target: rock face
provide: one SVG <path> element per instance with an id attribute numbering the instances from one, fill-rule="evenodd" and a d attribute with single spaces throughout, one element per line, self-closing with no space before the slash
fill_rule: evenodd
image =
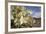
<path id="1" fill-rule="evenodd" d="M 33 23 L 32 27 L 40 27 L 41 25 L 41 18 L 33 18 Z"/>
<path id="2" fill-rule="evenodd" d="M 15 28 L 19 28 L 26 27 L 32 27 L 32 17 L 27 15 L 32 13 L 30 12 L 32 11 L 27 12 L 29 11 L 25 9 L 27 8 L 19 6 L 15 6 L 14 9 L 14 13 L 12 10 L 12 15 L 14 19 L 14 24 Z"/>

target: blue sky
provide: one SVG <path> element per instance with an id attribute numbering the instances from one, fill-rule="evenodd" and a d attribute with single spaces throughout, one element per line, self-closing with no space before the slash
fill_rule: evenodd
<path id="1" fill-rule="evenodd" d="M 37 6 L 25 6 L 27 9 L 32 11 L 32 17 L 40 18 L 41 16 L 41 7 Z"/>

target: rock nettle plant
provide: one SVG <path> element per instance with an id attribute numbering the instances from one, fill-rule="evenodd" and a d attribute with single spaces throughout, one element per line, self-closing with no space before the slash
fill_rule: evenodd
<path id="1" fill-rule="evenodd" d="M 12 26 L 13 27 L 13 25 L 14 25 L 15 28 L 32 27 L 32 16 L 29 16 L 30 14 L 32 14 L 32 11 L 27 10 L 24 6 L 22 7 L 22 6 L 14 6 L 14 8 L 11 13 L 13 18 L 13 21 L 12 24 L 13 24 Z M 14 23 L 14 24 L 13 23 Z"/>

